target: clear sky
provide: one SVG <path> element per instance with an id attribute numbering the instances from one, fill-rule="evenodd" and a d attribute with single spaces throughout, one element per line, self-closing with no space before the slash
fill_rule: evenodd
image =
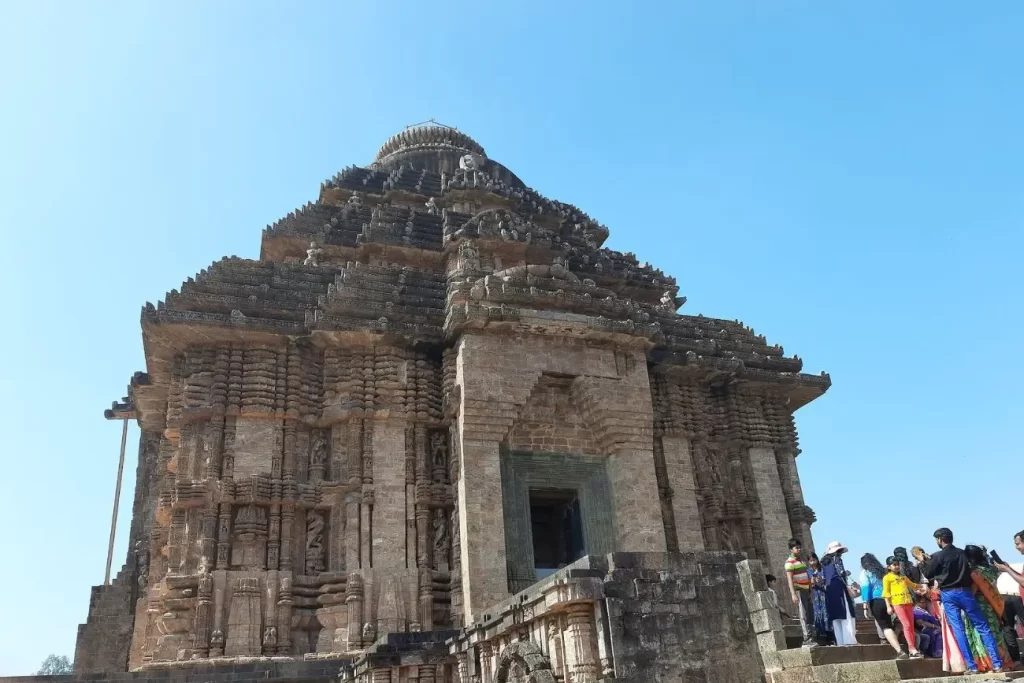
<path id="1" fill-rule="evenodd" d="M 387 136 L 430 116 L 467 132 L 536 190 L 578 206 L 611 228 L 610 247 L 633 252 L 677 277 L 689 313 L 740 319 L 802 358 L 807 372 L 830 371 L 835 386 L 797 416 L 803 452 L 798 461 L 819 547 L 833 538 L 884 557 L 896 545 L 930 544 L 933 528 L 948 524 L 961 540 L 993 544 L 1010 556 L 1012 534 L 1021 528 L 1021 444 L 1024 433 L 1021 258 L 1024 248 L 1021 46 L 1024 6 L 1010 0 L 971 7 L 949 2 L 549 2 L 201 2 L 13 2 L 0 2 L 0 289 L 2 297 L 0 447 L 2 453 L 0 675 L 32 672 L 49 652 L 72 656 L 77 625 L 86 617 L 90 586 L 102 581 L 120 430 L 101 415 L 143 365 L 139 310 L 225 254 L 257 258 L 262 227 L 316 196 L 320 182 L 347 164 L 367 164 Z M 133 427 L 116 560 L 123 561 L 136 462 Z"/>

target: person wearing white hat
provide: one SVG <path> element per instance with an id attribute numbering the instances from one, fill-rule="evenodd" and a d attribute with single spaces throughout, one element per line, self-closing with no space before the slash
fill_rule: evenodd
<path id="1" fill-rule="evenodd" d="M 853 600 L 853 596 L 860 593 L 859 585 L 848 583 L 849 572 L 845 569 L 841 557 L 848 549 L 841 542 L 833 541 L 826 547 L 826 552 L 821 561 L 825 585 L 826 605 L 829 617 L 832 622 L 837 645 L 856 645 L 856 625 Z"/>

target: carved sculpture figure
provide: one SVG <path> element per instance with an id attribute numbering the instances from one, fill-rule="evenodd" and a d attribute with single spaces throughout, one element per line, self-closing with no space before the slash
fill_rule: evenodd
<path id="1" fill-rule="evenodd" d="M 324 535 L 325 521 L 323 512 L 319 510 L 309 510 L 307 514 L 306 531 L 306 574 L 315 574 L 324 570 Z"/>
<path id="2" fill-rule="evenodd" d="M 329 451 L 327 437 L 322 431 L 317 431 L 314 438 L 310 456 L 309 475 L 310 481 L 319 481 L 324 477 L 328 463 Z"/>
<path id="3" fill-rule="evenodd" d="M 307 266 L 319 266 L 319 258 L 323 253 L 323 249 L 321 249 L 315 241 L 311 241 L 306 252 L 306 257 L 303 264 Z"/>
<path id="4" fill-rule="evenodd" d="M 447 565 L 450 545 L 447 517 L 443 509 L 438 508 L 433 511 L 433 536 L 434 542 L 433 549 L 435 566 L 442 564 Z"/>
<path id="5" fill-rule="evenodd" d="M 474 271 L 480 269 L 480 259 L 478 250 L 473 243 L 464 241 L 459 244 L 459 252 L 463 267 Z"/>
<path id="6" fill-rule="evenodd" d="M 437 430 L 430 435 L 430 452 L 434 483 L 444 484 L 448 468 L 448 446 L 446 434 Z"/>
<path id="7" fill-rule="evenodd" d="M 470 154 L 464 154 L 459 160 L 460 169 L 465 170 L 477 170 L 480 168 L 482 159 L 478 155 Z"/>

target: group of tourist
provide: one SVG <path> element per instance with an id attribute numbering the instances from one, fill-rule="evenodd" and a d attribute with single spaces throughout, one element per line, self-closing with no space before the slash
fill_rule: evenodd
<path id="1" fill-rule="evenodd" d="M 913 563 L 904 547 L 897 547 L 883 564 L 874 554 L 865 554 L 860 561 L 859 581 L 854 581 L 843 563 L 847 548 L 840 542 L 830 542 L 820 559 L 816 553 L 804 553 L 799 539 L 791 539 L 784 572 L 802 630 L 805 646 L 857 644 L 855 600 L 860 599 L 864 615 L 874 621 L 879 637 L 892 646 L 898 659 L 929 657 L 942 658 L 944 671 L 962 673 L 998 672 L 1014 667 L 1014 660 L 1021 661 L 1017 634 L 1024 641 L 1024 576 L 1011 568 L 995 553 L 973 545 L 956 548 L 951 530 L 942 527 L 933 534 L 939 550 L 931 555 L 919 546 L 912 547 Z M 1000 573 L 1006 573 L 1020 585 L 1020 596 L 1001 595 L 996 585 Z M 1014 536 L 1016 549 L 1024 555 L 1024 530 Z M 768 575 L 770 589 L 776 578 Z"/>

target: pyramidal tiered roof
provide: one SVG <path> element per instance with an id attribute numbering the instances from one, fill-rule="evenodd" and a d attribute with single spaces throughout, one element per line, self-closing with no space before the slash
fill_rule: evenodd
<path id="1" fill-rule="evenodd" d="M 264 229 L 260 260 L 227 257 L 213 263 L 155 305 L 146 303 L 142 317 L 150 373 L 161 373 L 175 351 L 188 343 L 292 335 L 378 335 L 416 345 L 450 345 L 464 329 L 511 330 L 610 339 L 646 347 L 651 362 L 673 365 L 697 373 L 722 373 L 791 386 L 795 408 L 828 389 L 829 376 L 801 374 L 802 363 L 737 321 L 677 314 L 683 302 L 674 278 L 626 253 L 603 248 L 609 230 L 574 206 L 547 198 L 525 186 L 510 170 L 485 155 L 484 148 L 459 130 L 431 123 L 402 131 L 385 142 L 369 167 L 349 166 L 322 184 L 318 198 Z"/>

